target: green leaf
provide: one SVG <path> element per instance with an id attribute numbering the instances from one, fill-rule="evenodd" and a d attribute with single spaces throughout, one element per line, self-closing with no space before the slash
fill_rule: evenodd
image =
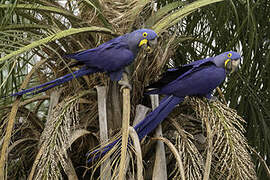
<path id="1" fill-rule="evenodd" d="M 11 30 L 26 29 L 50 29 L 53 27 L 46 25 L 30 24 L 11 24 L 13 25 L 8 25 L 0 27 L 0 29 L 4 31 L 7 30 Z"/>
<path id="2" fill-rule="evenodd" d="M 50 6 L 46 6 L 33 4 L 18 4 L 14 7 L 14 5 L 12 4 L 0 4 L 0 9 L 6 9 L 11 8 L 13 7 L 15 9 L 20 9 L 37 10 L 46 11 L 59 14 L 64 15 L 64 16 L 78 19 L 78 18 L 71 13 L 66 10 L 55 7 Z"/>
<path id="3" fill-rule="evenodd" d="M 84 32 L 103 32 L 112 34 L 114 33 L 110 30 L 106 28 L 93 26 L 91 27 L 77 28 L 73 28 L 59 32 L 55 34 L 51 35 L 47 37 L 34 42 L 15 51 L 1 58 L 0 57 L 0 62 L 3 61 L 4 61 L 12 57 L 13 57 L 37 47 L 56 40 L 72 35 Z"/>
<path id="4" fill-rule="evenodd" d="M 198 0 L 183 7 L 173 13 L 170 14 L 162 19 L 153 26 L 153 30 L 154 30 L 158 33 L 159 33 L 163 30 L 168 28 L 174 25 L 178 22 L 184 17 L 188 15 L 198 9 L 204 6 L 214 3 L 224 1 L 222 0 Z"/>
<path id="5" fill-rule="evenodd" d="M 146 23 L 145 23 L 147 27 L 151 27 L 153 25 L 158 21 L 161 19 L 171 11 L 182 6 L 186 4 L 186 2 L 182 2 L 176 1 L 177 2 L 173 2 L 166 5 L 157 11 L 157 12 L 147 19 Z"/>

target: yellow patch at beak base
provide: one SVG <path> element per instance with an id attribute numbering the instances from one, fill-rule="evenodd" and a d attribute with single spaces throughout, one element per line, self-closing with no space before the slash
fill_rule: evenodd
<path id="1" fill-rule="evenodd" d="M 146 39 L 144 39 L 140 41 L 139 46 L 140 47 L 145 44 L 147 44 L 148 40 Z"/>
<path id="2" fill-rule="evenodd" d="M 227 63 L 232 59 L 227 59 L 225 62 L 225 69 L 227 65 Z"/>

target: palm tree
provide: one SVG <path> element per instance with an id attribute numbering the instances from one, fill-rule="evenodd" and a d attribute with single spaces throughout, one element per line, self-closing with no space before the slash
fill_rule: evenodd
<path id="1" fill-rule="evenodd" d="M 131 74 L 129 78 L 132 88 L 130 104 L 131 122 L 136 115 L 136 105 L 144 103 L 143 88 L 150 82 L 156 80 L 160 73 L 168 68 L 213 55 L 229 50 L 237 50 L 241 52 L 244 60 L 238 74 L 234 75 L 220 87 L 225 98 L 212 104 L 196 98 L 189 98 L 177 108 L 173 112 L 162 125 L 164 138 L 146 138 L 141 144 L 142 154 L 145 170 L 143 174 L 145 180 L 155 176 L 154 161 L 155 142 L 165 142 L 167 177 L 194 179 L 223 179 L 231 177 L 242 179 L 253 179 L 266 177 L 267 168 L 262 165 L 255 153 L 249 153 L 252 146 L 263 157 L 262 162 L 269 164 L 269 130 L 268 125 L 269 113 L 269 79 L 267 75 L 269 68 L 269 2 L 265 0 L 254 1 L 246 0 L 231 1 L 213 0 L 181 1 L 144 0 L 128 1 L 90 0 L 53 2 L 45 0 L 28 1 L 18 0 L 2 0 L 0 6 L 1 19 L 0 38 L 1 96 L 54 79 L 74 70 L 69 68 L 72 62 L 60 57 L 65 54 L 95 47 L 112 38 L 142 27 L 153 28 L 159 35 L 159 46 L 153 53 L 146 55 L 141 51 L 135 62 L 130 68 Z M 1 132 L 1 141 L 0 178 L 13 179 L 19 177 L 23 179 L 59 179 L 63 178 L 76 179 L 105 177 L 99 170 L 102 163 L 86 163 L 86 153 L 100 143 L 99 131 L 97 94 L 94 88 L 100 86 L 107 86 L 107 110 L 109 137 L 113 138 L 121 128 L 123 105 L 128 98 L 119 91 L 118 86 L 110 81 L 105 74 L 95 74 L 70 82 L 39 95 L 15 98 L 2 98 L 0 102 Z M 139 155 L 128 151 L 131 159 L 127 176 L 139 175 L 141 171 Z M 112 176 L 117 177 L 121 158 L 111 158 Z M 225 105 L 227 100 L 231 109 Z M 133 151 L 139 150 L 137 146 Z"/>

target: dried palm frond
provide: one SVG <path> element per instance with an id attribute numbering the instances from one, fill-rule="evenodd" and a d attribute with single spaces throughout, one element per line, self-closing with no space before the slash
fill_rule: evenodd
<path id="1" fill-rule="evenodd" d="M 65 171 L 66 165 L 66 160 L 68 159 L 66 151 L 70 144 L 70 139 L 72 131 L 78 123 L 78 99 L 73 97 L 63 101 L 60 103 L 52 110 L 51 115 L 48 119 L 46 123 L 45 128 L 40 138 L 40 149 L 38 154 L 34 163 L 36 167 L 32 168 L 32 172 L 31 175 L 36 179 L 48 178 L 49 179 L 62 179 L 61 171 L 60 162 Z"/>
<path id="2" fill-rule="evenodd" d="M 247 142 L 243 134 L 245 130 L 243 127 L 244 119 L 237 115 L 236 111 L 219 102 L 221 101 L 210 102 L 196 98 L 188 98 L 183 105 L 178 108 L 185 107 L 182 110 L 189 114 L 188 115 L 178 114 L 180 113 L 173 114 L 171 121 L 176 130 L 173 131 L 173 136 L 166 134 L 170 140 L 165 140 L 176 158 L 172 159 L 178 158 L 178 163 L 174 163 L 175 169 L 171 171 L 170 177 L 178 179 L 184 176 L 188 179 L 222 179 L 225 177 L 235 177 L 239 179 L 256 179 L 256 175 L 249 151 Z M 113 159 L 111 165 L 116 179 L 119 166 L 120 150 L 121 142 L 119 141 L 113 149 L 92 167 L 96 170 L 110 155 Z M 175 142 L 175 148 L 169 141 Z M 181 172 L 180 164 L 184 165 Z M 133 148 L 129 148 L 130 155 L 132 151 L 130 151 Z M 131 169 L 136 169 L 133 165 Z M 119 138 L 119 135 L 113 139 Z M 178 152 L 175 151 L 176 148 Z"/>
<path id="3" fill-rule="evenodd" d="M 119 177 L 120 158 L 122 139 L 120 139 L 121 133 L 119 133 L 116 135 L 108 142 L 99 146 L 99 147 L 94 149 L 89 152 L 89 154 L 88 158 L 91 158 L 94 162 L 91 167 L 87 168 L 87 170 L 91 170 L 91 179 L 100 179 L 101 177 L 106 178 L 105 176 L 106 172 L 102 172 L 97 176 L 95 176 L 95 174 L 99 169 L 103 163 L 107 161 L 110 157 L 110 164 L 106 163 L 106 165 L 111 167 L 110 168 L 112 173 L 111 179 L 118 179 Z M 142 176 L 142 166 L 141 151 L 138 139 L 136 137 L 134 129 L 131 127 L 129 127 L 130 135 L 127 151 L 128 156 L 131 160 L 126 161 L 126 168 L 130 167 L 128 176 L 133 177 L 137 174 L 137 176 L 141 178 Z M 102 158 L 98 159 L 99 158 L 98 156 L 107 145 L 111 143 L 116 140 L 120 140 L 113 146 L 113 148 L 106 153 Z M 102 150 L 100 152 L 96 151 L 98 150 Z M 103 168 L 106 169 L 108 168 Z"/>
<path id="4" fill-rule="evenodd" d="M 253 162 L 252 162 L 246 138 L 244 136 L 245 130 L 243 126 L 244 119 L 238 115 L 236 111 L 230 108 L 218 101 L 211 103 L 205 101 L 198 98 L 189 98 L 186 102 L 187 105 L 195 111 L 191 113 L 194 117 L 178 115 L 178 118 L 174 119 L 172 124 L 177 128 L 176 142 L 179 153 L 182 154 L 186 177 L 189 179 L 200 179 L 208 177 L 212 179 L 236 178 L 237 179 L 256 179 L 256 175 Z M 176 169 L 174 177 L 176 178 L 180 178 L 179 170 L 178 172 Z M 203 141 L 199 139 L 199 135 L 203 137 Z M 191 124 L 193 124 L 193 128 L 190 130 Z M 197 122 L 201 120 L 200 126 Z M 192 122 L 196 120 L 196 123 Z M 199 141 L 200 147 L 198 144 Z"/>
<path id="5" fill-rule="evenodd" d="M 145 6 L 151 1 L 147 0 L 137 0 L 133 1 L 123 0 L 125 1 L 120 0 L 116 1 L 104 0 L 100 0 L 100 4 L 102 7 L 104 15 L 106 16 L 109 21 L 117 31 L 117 32 L 121 33 L 125 33 L 129 30 L 130 31 L 135 20 L 138 19 L 139 15 L 142 11 Z M 139 27 L 143 26 L 141 22 Z"/>

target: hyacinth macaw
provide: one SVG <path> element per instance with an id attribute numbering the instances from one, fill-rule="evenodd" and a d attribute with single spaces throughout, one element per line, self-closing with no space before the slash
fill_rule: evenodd
<path id="1" fill-rule="evenodd" d="M 146 116 L 146 118 L 139 123 L 134 127 L 138 135 L 140 140 L 141 140 L 147 135 L 155 129 L 169 114 L 173 110 L 175 106 L 182 102 L 186 96 L 192 96 L 205 97 L 211 99 L 212 95 L 212 91 L 224 81 L 226 77 L 230 72 L 234 72 L 238 67 L 240 63 L 240 54 L 233 51 L 229 51 L 216 56 L 193 62 L 177 68 L 171 69 L 164 73 L 160 80 L 146 87 L 146 94 L 161 94 L 168 95 L 160 102 L 159 106 Z M 90 159 L 91 160 L 104 155 L 108 151 L 121 139 L 119 139 L 101 149 L 97 150 L 90 154 L 95 154 L 95 157 Z"/>
<path id="2" fill-rule="evenodd" d="M 211 99 L 213 90 L 222 83 L 225 79 L 227 74 L 234 72 L 238 67 L 240 63 L 240 54 L 234 51 L 230 51 L 221 54 L 217 56 L 201 60 L 196 61 L 178 68 L 166 71 L 160 80 L 152 84 L 146 88 L 147 90 L 146 94 L 162 94 L 167 95 L 160 103 L 160 104 L 155 110 L 148 114 L 146 118 L 134 127 L 138 135 L 140 140 L 148 134 L 158 126 L 169 114 L 173 110 L 175 106 L 183 101 L 186 96 L 206 97 L 207 99 Z"/>
<path id="3" fill-rule="evenodd" d="M 116 81 L 120 80 L 125 67 L 131 64 L 135 59 L 138 52 L 141 47 L 146 49 L 147 51 L 151 51 L 153 47 L 157 44 L 157 34 L 153 30 L 147 29 L 140 29 L 130 33 L 120 36 L 102 44 L 96 48 L 86 50 L 72 54 L 64 56 L 66 58 L 74 59 L 85 66 L 78 70 L 66 75 L 51 81 L 38 86 L 15 93 L 9 96 L 17 96 L 22 95 L 27 93 L 34 94 L 40 93 L 71 80 L 82 76 L 92 74 L 98 72 L 105 72 L 109 74 L 111 80 Z"/>

